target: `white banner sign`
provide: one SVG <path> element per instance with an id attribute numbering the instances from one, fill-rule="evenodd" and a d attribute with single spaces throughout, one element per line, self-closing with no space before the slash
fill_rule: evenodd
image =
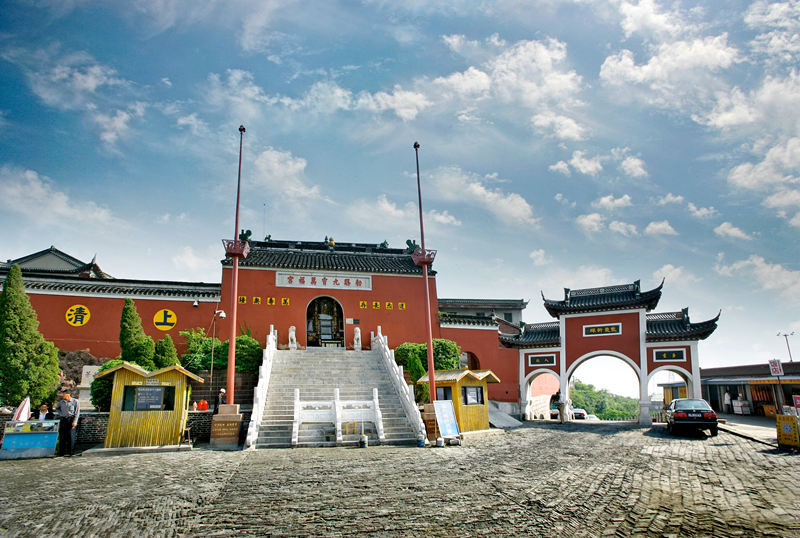
<path id="1" fill-rule="evenodd" d="M 291 272 L 276 272 L 276 286 L 281 287 L 336 289 L 367 290 L 372 290 L 371 280 L 371 276 L 351 274 L 309 273 Z"/>
<path id="2" fill-rule="evenodd" d="M 772 376 L 783 376 L 784 374 L 781 362 L 777 359 L 769 360 L 770 372 Z"/>

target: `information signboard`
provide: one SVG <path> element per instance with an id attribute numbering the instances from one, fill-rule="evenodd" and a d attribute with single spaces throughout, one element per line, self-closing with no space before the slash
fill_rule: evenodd
<path id="1" fill-rule="evenodd" d="M 777 438 L 779 446 L 785 446 L 796 447 L 800 446 L 800 436 L 798 432 L 798 424 L 797 417 L 790 415 L 778 415 L 776 418 L 777 434 Z"/>
<path id="2" fill-rule="evenodd" d="M 781 362 L 776 359 L 770 359 L 769 362 L 770 371 L 770 375 L 775 376 L 783 376 L 784 374 Z"/>
<path id="3" fill-rule="evenodd" d="M 136 394 L 136 410 L 160 410 L 162 405 L 163 387 L 138 387 Z"/>
<path id="4" fill-rule="evenodd" d="M 442 438 L 455 437 L 459 436 L 459 430 L 454 411 L 453 402 L 450 400 L 436 400 L 433 402 L 436 415 L 436 419 Z"/>

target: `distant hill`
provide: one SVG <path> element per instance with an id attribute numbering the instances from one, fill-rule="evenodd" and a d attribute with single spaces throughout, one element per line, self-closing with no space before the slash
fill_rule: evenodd
<path id="1" fill-rule="evenodd" d="M 602 420 L 617 420 L 635 418 L 639 413 L 639 405 L 637 399 L 613 394 L 604 389 L 598 390 L 592 385 L 583 383 L 575 378 L 574 387 L 569 392 L 573 407 L 585 409 L 588 414 L 593 414 Z"/>

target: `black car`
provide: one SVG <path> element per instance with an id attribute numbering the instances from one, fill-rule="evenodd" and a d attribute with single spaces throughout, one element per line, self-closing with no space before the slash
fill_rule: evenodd
<path id="1" fill-rule="evenodd" d="M 673 433 L 679 428 L 690 428 L 702 430 L 709 430 L 711 436 L 716 436 L 718 433 L 718 425 L 716 413 L 706 401 L 702 399 L 679 398 L 672 401 L 666 409 L 666 426 L 668 433 Z"/>

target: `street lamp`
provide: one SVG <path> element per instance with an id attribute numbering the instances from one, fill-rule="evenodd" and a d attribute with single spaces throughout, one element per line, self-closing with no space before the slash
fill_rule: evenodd
<path id="1" fill-rule="evenodd" d="M 793 361 L 789 344 L 788 340 L 788 336 L 793 335 L 796 333 L 793 331 L 789 333 L 781 333 L 780 330 L 777 334 L 777 336 L 783 336 L 785 339 L 789 356 L 790 362 L 794 362 Z"/>
<path id="2" fill-rule="evenodd" d="M 412 253 L 412 258 L 415 264 L 422 267 L 423 273 L 423 281 L 425 292 L 425 305 L 427 336 L 427 352 L 430 402 L 433 403 L 436 399 L 436 392 L 432 336 L 432 330 L 430 306 L 430 295 L 428 277 L 428 266 L 432 264 L 436 254 L 435 250 L 427 251 L 425 246 L 421 192 L 418 151 L 421 146 L 416 142 L 412 145 L 415 151 L 418 193 L 421 246 Z"/>
<path id="3" fill-rule="evenodd" d="M 213 396 L 213 370 L 214 350 L 215 339 L 216 320 L 218 316 L 222 320 L 227 316 L 224 310 L 219 309 L 215 311 L 212 320 L 212 338 L 211 355 L 210 378 L 210 388 Z"/>

